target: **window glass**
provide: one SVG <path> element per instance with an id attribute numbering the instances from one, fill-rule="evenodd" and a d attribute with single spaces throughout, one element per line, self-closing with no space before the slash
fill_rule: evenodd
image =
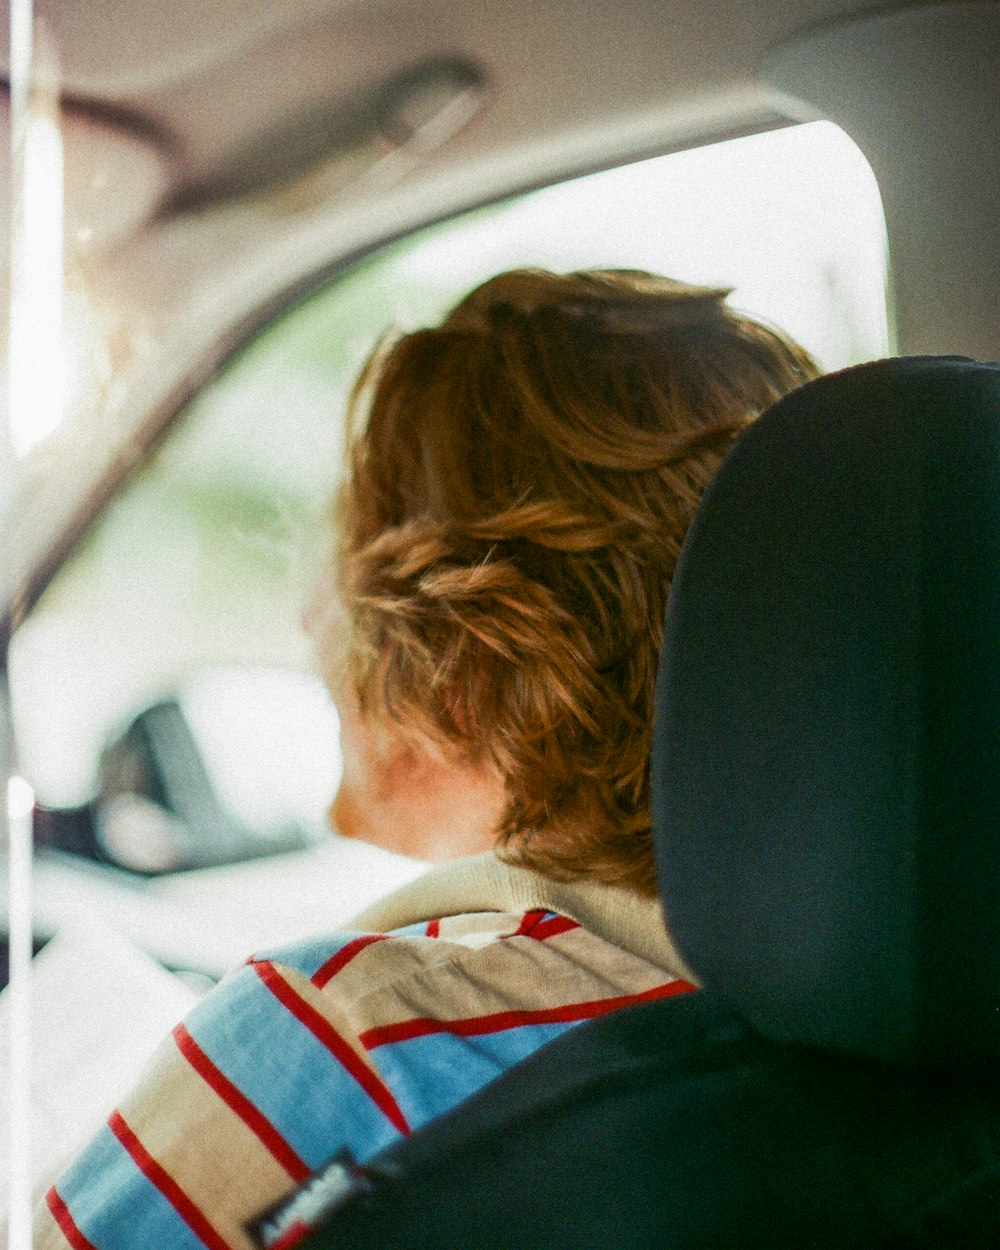
<path id="1" fill-rule="evenodd" d="M 798 338 L 830 369 L 886 354 L 892 348 L 887 313 L 884 221 L 873 175 L 856 147 L 832 124 L 814 123 L 658 158 L 555 186 L 436 225 L 359 263 L 272 323 L 197 397 L 142 474 L 116 499 L 15 637 L 11 652 L 11 683 L 22 761 L 42 803 L 58 809 L 90 804 L 107 779 L 109 751 L 143 709 L 166 702 L 180 705 L 208 780 L 236 829 L 267 825 L 275 849 L 290 824 L 313 833 L 320 828 L 338 770 L 335 715 L 316 680 L 299 621 L 313 570 L 324 541 L 326 504 L 339 470 L 345 399 L 358 368 L 381 334 L 434 321 L 472 285 L 511 266 L 646 268 L 697 283 L 732 287 L 731 303 L 761 316 Z"/>

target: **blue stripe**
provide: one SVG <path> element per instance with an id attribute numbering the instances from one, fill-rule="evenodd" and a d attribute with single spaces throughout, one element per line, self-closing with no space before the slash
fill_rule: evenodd
<path id="1" fill-rule="evenodd" d="M 444 1033 L 434 1034 L 379 1046 L 372 1055 L 413 1129 L 443 1113 L 475 1093 L 483 1086 L 578 1022 L 556 1022 L 536 1025 L 526 1025 L 480 1036 L 462 1037 Z"/>
<path id="2" fill-rule="evenodd" d="M 391 931 L 392 936 L 409 936 L 426 937 L 427 921 L 410 924 Z"/>
<path id="3" fill-rule="evenodd" d="M 106 1124 L 99 1133 L 58 1182 L 58 1190 L 82 1234 L 101 1250 L 134 1250 L 138 1247 L 168 1247 L 172 1250 L 205 1250 L 202 1242 L 153 1183 L 147 1179 Z"/>
<path id="4" fill-rule="evenodd" d="M 190 1034 L 217 1067 L 245 1094 L 312 1169 L 319 1167 L 345 1145 L 358 1157 L 368 1157 L 399 1136 L 396 1130 L 337 1058 L 273 996 L 251 967 L 241 969 L 198 1004 L 186 1021 Z"/>
<path id="5" fill-rule="evenodd" d="M 269 952 L 259 952 L 254 955 L 254 962 L 275 962 L 296 970 L 309 979 L 337 953 L 346 946 L 360 937 L 369 936 L 364 931 L 342 932 L 315 937 L 281 947 Z"/>

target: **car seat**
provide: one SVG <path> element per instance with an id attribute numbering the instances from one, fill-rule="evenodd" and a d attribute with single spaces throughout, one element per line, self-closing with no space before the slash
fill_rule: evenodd
<path id="1" fill-rule="evenodd" d="M 668 610 L 658 689 L 652 773 L 661 894 L 672 936 L 704 987 L 701 992 L 624 1011 L 566 1033 L 454 1111 L 386 1151 L 363 1169 L 343 1166 L 341 1196 L 308 1247 L 603 1248 L 1000 1246 L 1000 366 L 955 359 L 917 358 L 867 364 L 813 382 L 778 402 L 741 440 L 702 502 L 681 557 Z"/>

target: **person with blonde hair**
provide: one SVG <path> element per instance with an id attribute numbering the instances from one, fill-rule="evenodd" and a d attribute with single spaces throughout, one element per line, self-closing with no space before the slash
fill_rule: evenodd
<path id="1" fill-rule="evenodd" d="M 344 773 L 330 816 L 340 832 L 444 865 L 371 910 L 352 930 L 253 958 L 202 1001 L 166 1042 L 145 1082 L 49 1193 L 39 1213 L 36 1245 L 85 1247 L 277 1244 L 298 1219 L 294 1195 L 336 1158 L 364 1162 L 391 1141 L 455 1105 L 567 1027 L 610 1010 L 692 989 L 657 909 L 648 805 L 652 702 L 663 617 L 675 562 L 700 497 L 729 449 L 759 412 L 819 371 L 809 355 L 785 336 L 728 307 L 725 291 L 694 287 L 642 272 L 599 270 L 564 275 L 524 269 L 499 275 L 462 300 L 441 324 L 381 344 L 359 378 L 351 403 L 345 478 L 337 497 L 332 557 L 308 616 L 319 659 L 341 713 Z"/>

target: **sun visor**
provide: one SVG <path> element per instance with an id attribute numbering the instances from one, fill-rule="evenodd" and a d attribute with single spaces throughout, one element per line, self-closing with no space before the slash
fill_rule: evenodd
<path id="1" fill-rule="evenodd" d="M 119 119 L 106 109 L 93 109 L 64 102 L 57 119 L 64 169 L 64 235 L 69 262 L 99 253 L 133 233 L 151 216 L 166 188 L 166 170 L 159 138 L 152 130 L 124 114 Z M 0 228 L 9 238 L 11 203 L 11 165 L 9 161 L 0 163 Z M 0 127 L 8 150 L 10 145 L 10 112 L 7 92 L 0 96 Z"/>

